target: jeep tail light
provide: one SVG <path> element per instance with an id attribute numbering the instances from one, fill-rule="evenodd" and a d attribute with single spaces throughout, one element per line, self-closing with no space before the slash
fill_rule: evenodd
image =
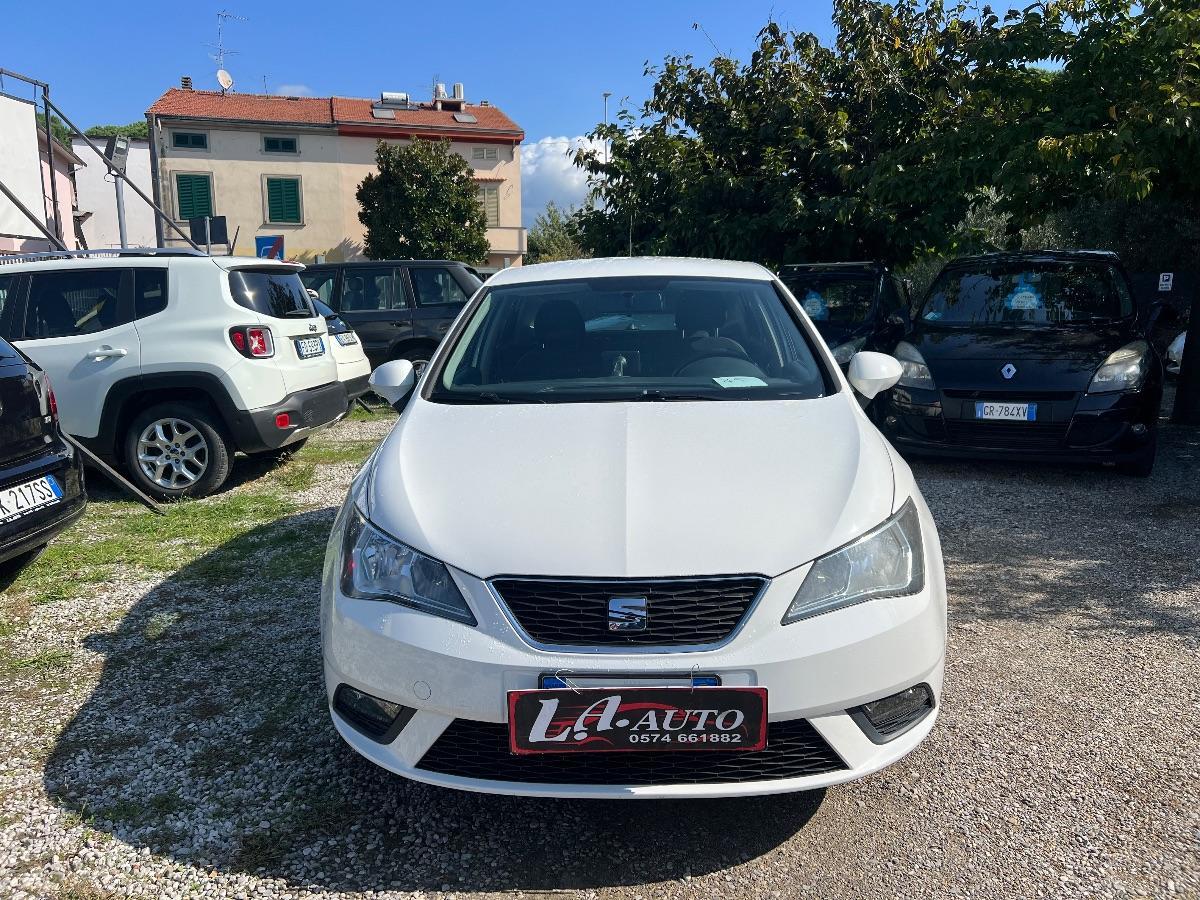
<path id="1" fill-rule="evenodd" d="M 271 358 L 274 354 L 274 346 L 270 329 L 262 326 L 240 326 L 229 329 L 230 339 L 236 349 L 244 356 L 251 358 Z"/>

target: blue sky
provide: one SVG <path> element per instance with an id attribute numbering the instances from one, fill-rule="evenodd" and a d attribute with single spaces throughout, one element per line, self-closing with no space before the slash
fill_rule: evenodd
<path id="1" fill-rule="evenodd" d="M 640 104 L 651 84 L 642 74 L 645 61 L 659 62 L 668 54 L 690 53 L 706 61 L 716 54 L 713 45 L 744 60 L 753 49 L 755 32 L 772 16 L 785 25 L 831 38 L 830 0 L 783 2 L 764 0 L 614 0 L 605 6 L 567 3 L 452 2 L 389 4 L 221 1 L 224 5 L 159 1 L 117 4 L 69 3 L 50 8 L 28 3 L 5 3 L 1 66 L 51 83 L 53 97 L 80 126 L 135 121 L 167 87 L 178 85 L 180 75 L 192 75 L 197 88 L 216 88 L 210 44 L 216 41 L 216 12 L 224 8 L 247 18 L 226 23 L 227 67 L 236 78 L 235 89 L 262 93 L 264 75 L 270 92 L 373 97 L 383 90 L 405 91 L 424 98 L 433 80 L 465 83 L 468 101 L 491 100 L 527 131 L 526 209 L 540 208 L 548 198 L 577 201 L 580 187 L 562 165 L 569 141 L 586 133 L 602 116 L 602 91 L 613 91 L 613 106 L 624 96 Z"/>

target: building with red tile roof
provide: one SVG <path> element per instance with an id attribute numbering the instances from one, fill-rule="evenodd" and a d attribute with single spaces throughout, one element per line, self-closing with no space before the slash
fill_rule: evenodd
<path id="1" fill-rule="evenodd" d="M 156 200 L 182 224 L 196 215 L 226 216 L 230 238 L 238 231 L 238 252 L 252 251 L 255 237 L 283 236 L 285 256 L 309 261 L 350 259 L 361 256 L 363 228 L 358 220 L 357 187 L 374 168 L 376 142 L 444 139 L 472 165 L 486 215 L 491 252 L 483 268 L 494 269 L 521 264 L 527 235 L 521 221 L 520 146 L 525 134 L 502 110 L 486 102 L 467 104 L 461 84 L 448 94 L 440 85 L 433 100 L 418 103 L 405 94 L 382 94 L 378 100 L 336 97 L 295 97 L 195 90 L 186 85 L 168 90 L 146 111 L 151 131 L 151 167 Z M 159 239 L 172 244 L 169 228 Z"/>

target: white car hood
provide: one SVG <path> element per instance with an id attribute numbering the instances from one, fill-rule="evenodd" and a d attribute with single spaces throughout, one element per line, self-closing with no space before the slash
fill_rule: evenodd
<path id="1" fill-rule="evenodd" d="M 739 574 L 779 575 L 849 541 L 882 522 L 892 512 L 894 480 L 884 441 L 843 393 L 818 400 L 479 405 L 435 404 L 415 397 L 377 454 L 367 496 L 369 516 L 382 530 L 447 563 L 484 579 L 503 574 L 593 577 L 640 577 Z"/>

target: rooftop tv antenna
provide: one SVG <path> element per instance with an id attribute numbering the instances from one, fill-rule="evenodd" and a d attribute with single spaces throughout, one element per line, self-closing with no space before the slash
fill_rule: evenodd
<path id="1" fill-rule="evenodd" d="M 240 21 L 245 22 L 246 18 L 226 10 L 222 10 L 217 13 L 218 34 L 217 43 L 208 45 L 217 51 L 209 56 L 216 62 L 218 69 L 218 79 L 220 83 L 220 72 L 226 72 L 225 67 L 225 56 L 230 55 L 235 55 L 237 51 L 228 49 L 224 46 L 223 37 L 224 24 L 228 20 Z M 229 89 L 222 85 L 223 91 Z M 232 78 L 229 83 L 232 84 Z"/>

